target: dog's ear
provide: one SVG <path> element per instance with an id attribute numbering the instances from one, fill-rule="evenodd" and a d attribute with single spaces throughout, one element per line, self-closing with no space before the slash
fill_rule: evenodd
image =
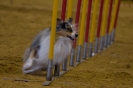
<path id="1" fill-rule="evenodd" d="M 57 18 L 57 25 L 60 25 L 63 21 L 59 18 Z"/>
<path id="2" fill-rule="evenodd" d="M 61 29 L 61 25 L 63 21 L 59 18 L 57 18 L 56 29 L 56 31 L 60 31 Z"/>
<path id="3" fill-rule="evenodd" d="M 67 21 L 67 22 L 72 23 L 73 19 L 71 16 Z"/>

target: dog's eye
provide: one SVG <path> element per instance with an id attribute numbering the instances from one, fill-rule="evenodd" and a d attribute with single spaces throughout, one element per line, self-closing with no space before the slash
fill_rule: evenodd
<path id="1" fill-rule="evenodd" d="M 67 28 L 71 28 L 71 26 L 69 25 L 67 25 Z"/>
<path id="2" fill-rule="evenodd" d="M 65 28 L 67 32 L 73 32 L 71 25 L 70 25 L 67 23 L 65 23 L 65 27 L 67 28 Z"/>
<path id="3" fill-rule="evenodd" d="M 72 32 L 73 31 L 71 27 L 69 28 L 67 28 L 68 33 L 69 32 Z"/>

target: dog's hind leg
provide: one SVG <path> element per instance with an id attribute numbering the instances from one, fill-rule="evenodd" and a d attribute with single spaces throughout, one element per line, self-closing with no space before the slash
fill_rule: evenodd
<path id="1" fill-rule="evenodd" d="M 23 71 L 28 70 L 31 68 L 34 62 L 36 51 L 37 50 L 33 49 L 30 54 L 29 57 L 24 64 L 23 69 Z"/>
<path id="2" fill-rule="evenodd" d="M 40 66 L 38 66 L 31 69 L 22 71 L 26 74 L 31 73 L 41 70 L 42 67 Z"/>

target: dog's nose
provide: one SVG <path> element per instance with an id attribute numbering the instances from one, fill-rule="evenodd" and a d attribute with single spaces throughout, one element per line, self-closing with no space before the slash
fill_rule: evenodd
<path id="1" fill-rule="evenodd" d="M 75 34 L 75 37 L 78 37 L 78 34 Z"/>

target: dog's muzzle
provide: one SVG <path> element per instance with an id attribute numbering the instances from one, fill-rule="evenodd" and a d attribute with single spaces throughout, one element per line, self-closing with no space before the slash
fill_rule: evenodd
<path id="1" fill-rule="evenodd" d="M 71 37 L 71 36 L 68 35 L 67 37 L 73 41 L 75 41 L 73 40 L 78 37 L 78 34 L 74 34 L 76 35 L 74 36 L 76 38 Z"/>
<path id="2" fill-rule="evenodd" d="M 76 39 L 78 36 L 78 34 L 75 34 Z"/>
<path id="3" fill-rule="evenodd" d="M 75 41 L 73 40 L 75 39 L 70 36 L 66 36 L 73 41 Z"/>

